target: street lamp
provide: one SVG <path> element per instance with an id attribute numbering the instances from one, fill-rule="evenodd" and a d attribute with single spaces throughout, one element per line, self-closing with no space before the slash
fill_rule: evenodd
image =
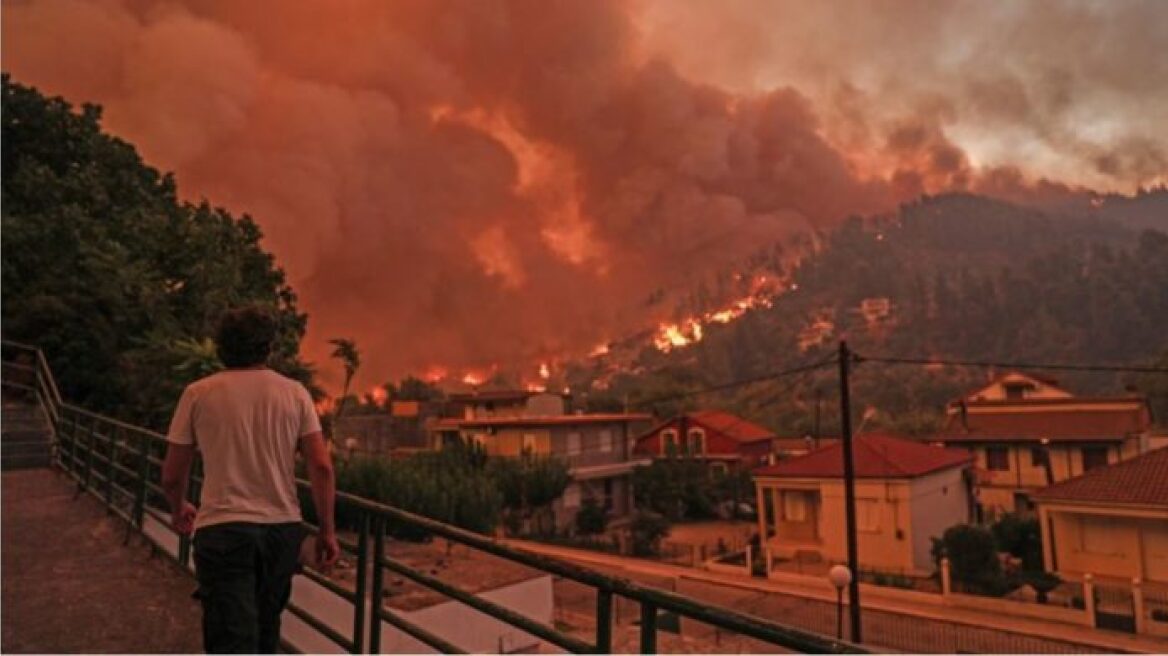
<path id="1" fill-rule="evenodd" d="M 828 579 L 835 588 L 837 592 L 837 638 L 842 640 L 843 636 L 843 605 L 842 603 L 843 591 L 852 581 L 851 569 L 843 565 L 835 565 L 828 571 Z"/>

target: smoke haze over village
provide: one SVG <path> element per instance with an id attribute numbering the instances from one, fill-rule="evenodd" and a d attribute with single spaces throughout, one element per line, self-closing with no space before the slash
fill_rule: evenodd
<path id="1" fill-rule="evenodd" d="M 1153 15 L 1157 2 L 1064 3 L 508 2 L 78 2 L 49 0 L 6 3 L 3 36 L 4 68 L 20 81 L 76 102 L 100 102 L 108 129 L 136 144 L 149 164 L 176 172 L 181 195 L 253 215 L 311 317 L 305 355 L 324 366 L 330 337 L 353 337 L 365 352 L 366 385 L 440 364 L 455 369 L 579 352 L 666 318 L 643 304 L 648 296 L 730 268 L 761 247 L 811 228 L 828 228 L 847 216 L 888 211 L 923 193 L 962 189 L 1009 199 L 1042 201 L 1095 191 L 1124 193 L 1168 181 L 1168 56 L 1168 22 Z"/>

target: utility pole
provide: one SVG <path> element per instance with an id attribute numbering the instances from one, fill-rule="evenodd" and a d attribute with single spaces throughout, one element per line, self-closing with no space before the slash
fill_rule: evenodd
<path id="1" fill-rule="evenodd" d="M 853 455 L 853 440 L 851 418 L 849 371 L 852 360 L 852 354 L 845 341 L 840 341 L 838 358 L 840 382 L 840 399 L 841 423 L 844 463 L 844 480 L 848 567 L 851 571 L 851 579 L 848 586 L 852 643 L 861 644 L 862 639 L 857 538 L 857 523 L 855 501 L 855 475 Z"/>

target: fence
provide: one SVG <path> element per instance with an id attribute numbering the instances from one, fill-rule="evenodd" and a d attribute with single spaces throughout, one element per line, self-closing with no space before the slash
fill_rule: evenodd
<path id="1" fill-rule="evenodd" d="M 427 646 L 445 653 L 463 653 L 458 645 L 386 608 L 382 601 L 388 571 L 570 652 L 613 652 L 613 603 L 633 604 L 639 609 L 638 646 L 641 653 L 657 652 L 658 622 L 663 612 L 697 621 L 774 646 L 809 653 L 865 653 L 859 646 L 698 601 L 672 592 L 650 588 L 547 557 L 502 545 L 486 537 L 349 494 L 337 493 L 337 506 L 356 517 L 359 527 L 355 541 L 342 540 L 341 548 L 357 562 L 352 591 L 315 570 L 304 571 L 309 580 L 352 607 L 352 622 L 342 630 L 294 603 L 287 607 L 291 613 L 332 643 L 350 653 L 378 653 L 385 623 Z M 126 540 L 136 531 L 160 547 L 161 553 L 171 554 L 164 543 L 178 543 L 173 557 L 184 570 L 191 568 L 191 539 L 170 530 L 158 482 L 166 442 L 161 434 L 83 409 L 63 401 L 43 353 L 37 348 L 4 340 L 1 344 L 3 352 L 3 385 L 42 406 L 54 427 L 53 462 L 76 481 L 78 494 L 90 493 L 126 522 Z M 457 544 L 534 569 L 594 590 L 595 597 L 591 640 L 585 640 L 466 591 L 386 555 L 386 528 L 394 523 L 408 525 Z M 189 488 L 193 500 L 203 480 L 197 464 Z M 283 648 L 296 652 L 296 646 L 285 642 Z M 298 481 L 304 490 L 309 483 Z"/>

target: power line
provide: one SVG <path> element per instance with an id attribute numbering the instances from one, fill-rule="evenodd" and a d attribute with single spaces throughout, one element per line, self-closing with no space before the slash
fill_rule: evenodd
<path id="1" fill-rule="evenodd" d="M 1150 373 L 1159 373 L 1168 374 L 1168 367 L 1155 367 L 1124 365 L 1107 365 L 1051 363 L 1036 363 L 960 360 L 945 360 L 941 359 L 874 356 L 867 356 L 856 354 L 855 363 L 871 362 L 898 365 L 939 365 L 1030 370 L 1043 370 L 1095 372 Z"/>
<path id="2" fill-rule="evenodd" d="M 736 380 L 699 389 L 649 399 L 639 400 L 629 404 L 634 407 L 639 407 L 697 396 L 703 394 L 736 388 L 787 376 L 807 372 L 826 367 L 836 362 L 835 356 L 809 364 L 782 370 L 754 377 Z"/>

